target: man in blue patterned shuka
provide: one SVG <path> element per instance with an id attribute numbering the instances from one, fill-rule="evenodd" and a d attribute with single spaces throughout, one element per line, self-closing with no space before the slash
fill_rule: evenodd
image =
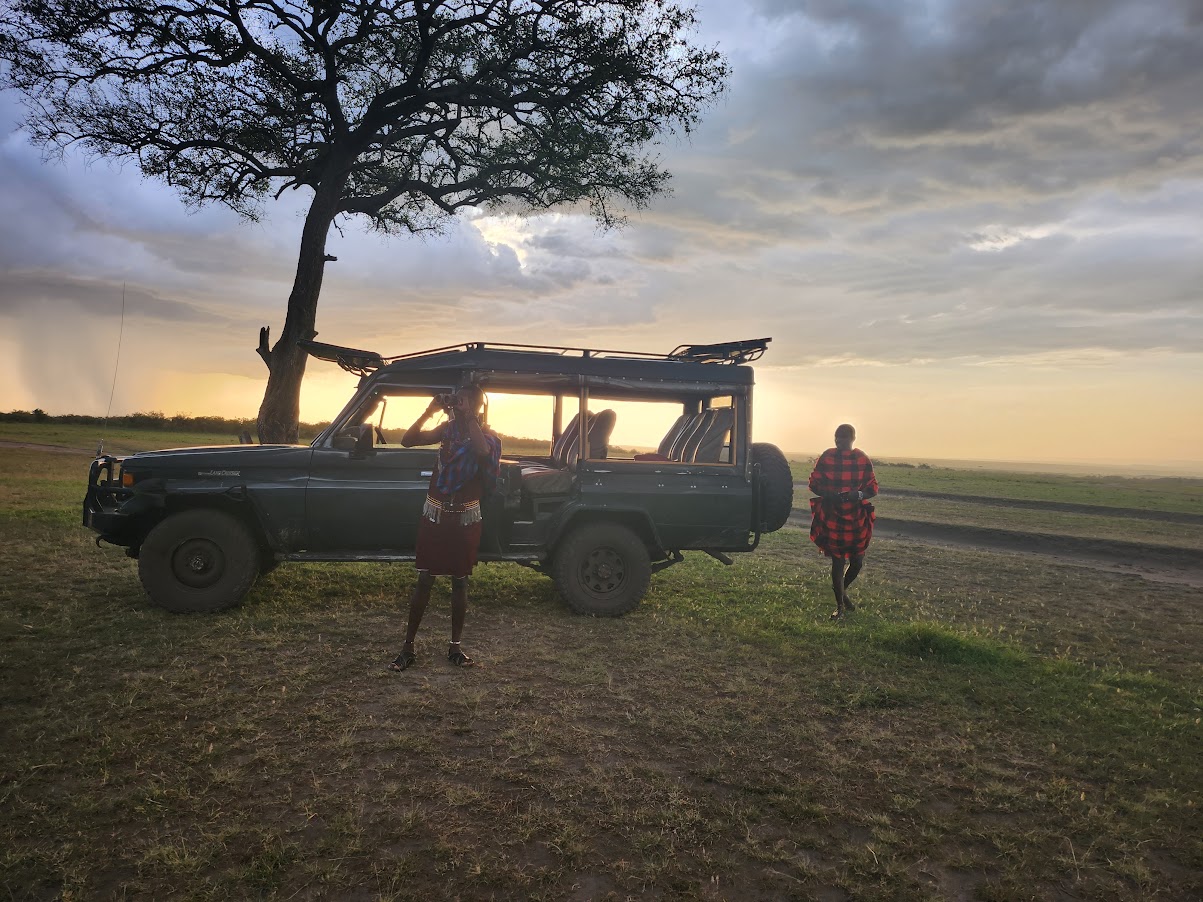
<path id="1" fill-rule="evenodd" d="M 440 443 L 437 465 L 432 475 L 418 531 L 415 566 L 419 576 L 411 597 L 406 637 L 402 650 L 388 669 L 402 672 L 415 662 L 414 642 L 436 576 L 445 575 L 452 577 L 450 663 L 469 667 L 473 662 L 460 646 L 467 607 L 467 581 L 476 562 L 482 527 L 481 502 L 497 482 L 501 444 L 499 437 L 480 421 L 484 392 L 476 385 L 462 387 L 453 395 L 437 395 L 400 440 L 403 447 Z M 439 409 L 446 409 L 451 419 L 426 431 L 421 427 Z"/>

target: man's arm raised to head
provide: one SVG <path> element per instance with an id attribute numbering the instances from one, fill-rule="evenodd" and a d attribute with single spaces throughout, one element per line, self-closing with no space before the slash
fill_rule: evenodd
<path id="1" fill-rule="evenodd" d="M 400 440 L 403 447 L 410 447 L 440 443 L 443 437 L 447 423 L 441 423 L 429 429 L 423 429 L 423 424 L 433 415 L 434 411 L 441 408 L 440 400 L 437 396 L 431 402 L 427 409 L 407 430 Z"/>

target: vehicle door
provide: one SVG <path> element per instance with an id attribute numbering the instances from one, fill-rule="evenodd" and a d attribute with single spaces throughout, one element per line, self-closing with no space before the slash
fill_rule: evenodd
<path id="1" fill-rule="evenodd" d="M 438 447 L 405 448 L 400 445 L 400 437 L 429 401 L 429 394 L 419 398 L 370 398 L 366 417 L 341 433 L 344 437 L 361 427 L 368 435 L 354 450 L 346 450 L 346 439 L 339 443 L 334 435 L 325 443 L 314 447 L 310 477 L 306 493 L 306 517 L 309 550 L 351 553 L 381 551 L 409 555 L 415 548 L 418 524 L 438 454 Z"/>
<path id="2" fill-rule="evenodd" d="M 622 434 L 616 427 L 604 460 L 591 453 L 580 469 L 580 492 L 585 505 L 647 512 L 666 548 L 733 548 L 745 545 L 752 506 L 751 491 L 736 450 L 742 437 L 744 404 L 732 396 L 714 397 L 712 406 L 682 409 L 679 404 L 649 401 L 634 403 L 592 400 L 590 407 L 613 407 L 619 428 L 625 422 L 646 423 L 641 433 Z M 662 436 L 658 447 L 638 454 L 623 448 L 649 436 Z"/>

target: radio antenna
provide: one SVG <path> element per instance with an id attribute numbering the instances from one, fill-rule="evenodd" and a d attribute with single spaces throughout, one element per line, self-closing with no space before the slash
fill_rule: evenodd
<path id="1" fill-rule="evenodd" d="M 122 294 L 122 301 L 117 348 L 110 398 L 102 427 L 102 435 L 97 447 L 96 455 L 100 456 L 103 452 L 103 444 L 104 436 L 107 432 L 107 425 L 115 392 L 123 336 L 124 318 L 126 303 L 126 283 L 123 281 Z"/>

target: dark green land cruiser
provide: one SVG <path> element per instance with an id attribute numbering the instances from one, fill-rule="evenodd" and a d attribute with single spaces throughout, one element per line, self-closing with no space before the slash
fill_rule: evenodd
<path id="1" fill-rule="evenodd" d="M 145 452 L 122 458 L 103 456 L 92 461 L 83 513 L 83 524 L 138 559 L 141 582 L 155 603 L 174 611 L 213 611 L 238 604 L 258 575 L 285 561 L 412 561 L 417 529 L 437 448 L 401 448 L 400 437 L 434 395 L 471 382 L 487 390 L 489 422 L 501 433 L 536 436 L 504 444 L 497 490 L 483 501 L 484 524 L 479 559 L 528 565 L 551 576 L 571 609 L 584 614 L 616 617 L 634 608 L 647 590 L 652 573 L 682 560 L 682 551 L 702 551 L 729 565 L 728 553 L 754 550 L 762 533 L 781 528 L 792 507 L 792 480 L 787 461 L 776 446 L 752 443 L 753 361 L 764 353 L 769 339 L 685 347 L 664 354 L 473 343 L 394 357 L 313 342 L 303 343 L 309 353 L 360 376 L 359 388 L 339 415 L 310 445 L 234 445 Z M 655 449 L 638 447 L 654 435 L 664 436 Z"/>

